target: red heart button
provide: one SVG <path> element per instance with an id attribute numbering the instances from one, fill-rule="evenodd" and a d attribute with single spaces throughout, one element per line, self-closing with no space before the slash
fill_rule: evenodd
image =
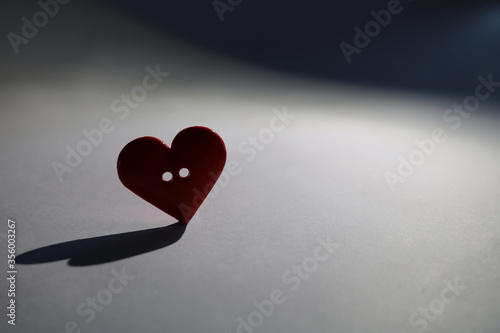
<path id="1" fill-rule="evenodd" d="M 173 140 L 171 148 L 155 137 L 144 137 L 133 140 L 124 147 L 119 155 L 117 165 L 118 176 L 124 186 L 145 200 L 182 222 L 188 223 L 211 190 L 223 170 L 226 159 L 226 150 L 223 140 L 213 131 L 204 127 L 190 127 L 179 132 Z"/>

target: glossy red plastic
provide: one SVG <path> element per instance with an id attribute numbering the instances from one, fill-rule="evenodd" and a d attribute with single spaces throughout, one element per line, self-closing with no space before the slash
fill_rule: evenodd
<path id="1" fill-rule="evenodd" d="M 118 176 L 124 186 L 148 202 L 182 222 L 188 223 L 211 190 L 223 170 L 226 160 L 226 149 L 223 141 L 215 132 L 205 127 L 190 127 L 179 132 L 173 140 L 170 148 L 164 143 L 155 137 L 143 137 L 133 140 L 124 147 L 119 155 L 117 165 Z"/>

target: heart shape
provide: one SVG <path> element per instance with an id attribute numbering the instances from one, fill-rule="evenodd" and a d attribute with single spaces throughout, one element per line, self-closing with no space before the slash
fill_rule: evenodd
<path id="1" fill-rule="evenodd" d="M 182 222 L 188 223 L 211 190 L 222 172 L 226 161 L 226 150 L 223 140 L 209 128 L 196 126 L 184 129 L 176 135 L 170 148 L 159 139 L 152 137 L 143 137 L 133 140 L 124 147 L 119 155 L 117 165 L 118 176 L 124 186 L 145 200 Z"/>

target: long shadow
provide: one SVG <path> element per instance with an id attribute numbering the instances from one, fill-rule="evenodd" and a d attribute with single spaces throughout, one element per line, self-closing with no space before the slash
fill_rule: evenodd
<path id="1" fill-rule="evenodd" d="M 52 245 L 29 251 L 16 257 L 16 263 L 21 264 L 37 264 L 69 259 L 68 266 L 86 266 L 107 263 L 131 257 L 156 250 L 171 245 L 180 239 L 184 233 L 186 226 L 184 223 L 178 222 L 177 223 L 164 227 L 104 236 L 75 240 Z"/>

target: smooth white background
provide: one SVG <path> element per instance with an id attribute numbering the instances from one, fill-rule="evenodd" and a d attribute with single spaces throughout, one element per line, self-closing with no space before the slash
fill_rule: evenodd
<path id="1" fill-rule="evenodd" d="M 426 332 L 497 332 L 500 276 L 499 263 L 499 118 L 489 111 L 498 107 L 487 101 L 456 131 L 441 119 L 444 111 L 454 103 L 461 103 L 466 96 L 427 96 L 331 84 L 322 84 L 259 69 L 199 50 L 129 20 L 106 7 L 99 9 L 76 3 L 47 26 L 3 66 L 0 125 L 2 253 L 5 262 L 5 238 L 7 217 L 17 221 L 18 254 L 63 242 L 164 226 L 177 222 L 121 186 L 116 173 L 116 159 L 121 148 L 132 139 L 149 134 L 170 144 L 177 131 L 196 124 L 212 128 L 225 140 L 229 160 L 236 161 L 242 169 L 216 197 L 207 201 L 189 224 L 181 240 L 167 247 L 111 263 L 76 267 L 68 265 L 68 259 L 48 263 L 18 266 L 17 326 L 7 325 L 5 316 L 0 325 L 3 332 L 62 332 L 67 321 L 75 321 L 84 332 L 236 332 L 238 317 L 246 318 L 255 308 L 252 302 L 268 299 L 272 289 L 282 289 L 287 299 L 255 332 L 417 332 L 409 323 L 411 313 L 439 298 L 447 280 L 458 280 L 467 289 L 426 327 Z M 427 138 L 435 128 L 442 128 L 449 138 L 392 194 L 383 176 L 386 171 L 396 171 L 399 155 L 407 157 L 416 147 L 413 140 Z M 64 162 L 66 144 L 74 148 L 84 137 L 80 131 L 96 128 L 103 117 L 111 119 L 116 128 L 60 183 L 50 165 L 54 161 Z M 142 82 L 147 66 L 157 66 L 171 74 L 123 121 L 110 108 L 112 101 Z M 123 269 L 136 278 L 88 325 L 75 311 L 78 305 L 108 286 L 113 270 Z M 319 239 L 329 237 L 341 246 L 294 291 L 282 279 L 282 274 L 312 255 Z M 273 110 L 285 108 L 296 117 L 251 162 L 237 147 L 266 127 L 274 116 Z M 76 43 L 72 62 L 50 58 L 60 43 Z M 95 15 L 95 26 L 79 25 L 78 15 Z M 5 306 L 7 286 L 4 279 L 0 298 Z M 114 29 L 103 28 L 110 19 L 115 21 Z M 477 82 L 470 82 L 472 95 Z"/>

